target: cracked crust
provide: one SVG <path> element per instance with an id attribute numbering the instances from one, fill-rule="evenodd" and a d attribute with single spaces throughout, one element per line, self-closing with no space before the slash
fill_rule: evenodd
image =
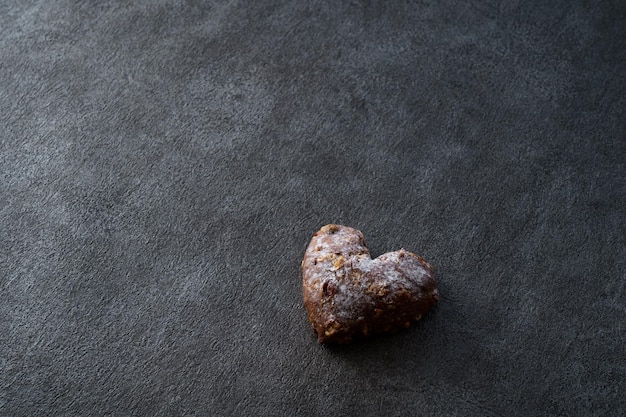
<path id="1" fill-rule="evenodd" d="M 304 303 L 311 323 L 320 343 L 348 343 L 355 338 L 384 333 L 393 333 L 419 319 L 438 301 L 439 296 L 432 266 L 422 258 L 403 249 L 384 254 L 372 260 L 361 232 L 349 227 L 333 224 L 328 224 L 315 233 L 306 251 L 302 262 Z"/>

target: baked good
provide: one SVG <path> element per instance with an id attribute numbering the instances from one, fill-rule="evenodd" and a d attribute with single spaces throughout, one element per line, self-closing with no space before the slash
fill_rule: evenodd
<path id="1" fill-rule="evenodd" d="M 315 233 L 305 253 L 302 263 L 304 304 L 310 321 L 320 343 L 347 343 L 356 338 L 385 333 L 393 333 L 420 319 L 440 299 L 432 266 L 422 258 L 403 249 L 384 254 L 372 260 L 361 231 L 352 228 L 334 224 L 328 224 Z"/>

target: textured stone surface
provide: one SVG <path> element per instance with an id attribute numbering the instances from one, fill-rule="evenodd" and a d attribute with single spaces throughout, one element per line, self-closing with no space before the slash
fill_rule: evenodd
<path id="1" fill-rule="evenodd" d="M 626 8 L 623 2 L 541 1 L 300 1 L 4 1 L 0 11 L 0 416 L 68 415 L 443 415 L 626 415 L 626 289 Z M 300 262 L 312 232 L 330 222 L 362 229 L 374 257 L 392 247 L 405 247 L 433 263 L 442 297 L 435 310 L 405 332 L 339 349 L 317 345 L 302 305 Z"/>

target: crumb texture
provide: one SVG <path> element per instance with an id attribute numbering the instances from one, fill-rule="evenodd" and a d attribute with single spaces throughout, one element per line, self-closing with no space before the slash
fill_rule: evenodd
<path id="1" fill-rule="evenodd" d="M 355 338 L 384 333 L 393 333 L 419 319 L 440 299 L 432 266 L 422 258 L 403 249 L 384 254 L 372 260 L 362 232 L 353 228 L 332 224 L 328 224 L 315 233 L 306 251 L 302 265 L 304 303 L 314 330 L 320 343 L 348 343 Z"/>

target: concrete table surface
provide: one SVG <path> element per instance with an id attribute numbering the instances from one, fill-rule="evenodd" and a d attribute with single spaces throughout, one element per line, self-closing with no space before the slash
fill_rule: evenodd
<path id="1" fill-rule="evenodd" d="M 626 414 L 626 7 L 622 1 L 292 1 L 6 1 L 0 7 L 0 416 L 329 416 L 617 416 Z M 300 263 L 310 237 L 321 225 L 333 222 L 361 229 L 374 256 L 404 247 L 434 264 L 442 298 L 437 307 L 414 326 L 397 334 L 343 347 L 317 345 L 302 304 Z"/>

